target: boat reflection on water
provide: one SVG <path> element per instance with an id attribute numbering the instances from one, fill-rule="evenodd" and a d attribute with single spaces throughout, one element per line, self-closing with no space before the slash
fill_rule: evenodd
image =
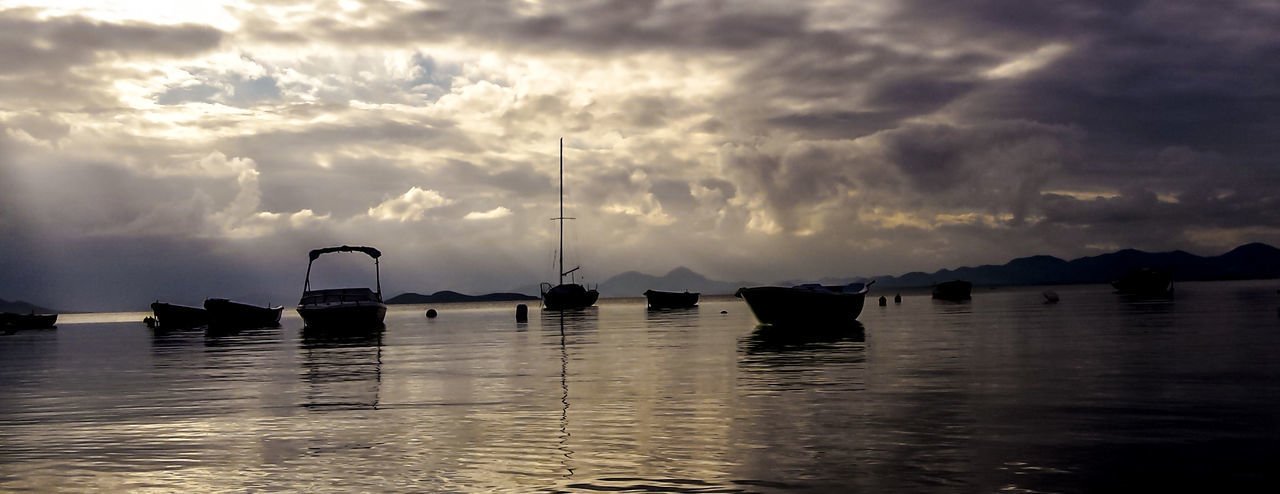
<path id="1" fill-rule="evenodd" d="M 278 343 L 281 335 L 281 326 L 277 324 L 273 326 L 251 327 L 232 327 L 211 325 L 204 330 L 204 346 L 209 347 L 235 347 L 255 345 L 272 345 Z"/>
<path id="2" fill-rule="evenodd" d="M 788 352 L 824 349 L 847 343 L 861 344 L 866 342 L 865 327 L 861 322 L 855 321 L 851 323 L 835 325 L 760 325 L 744 339 L 745 352 L 749 354 Z"/>
<path id="3" fill-rule="evenodd" d="M 303 371 L 302 378 L 308 385 L 303 406 L 313 410 L 336 409 L 378 409 L 381 382 L 382 346 L 384 327 L 380 325 L 375 329 L 361 328 L 350 330 L 335 328 L 320 329 L 304 327 L 301 332 L 300 347 L 303 359 Z"/>
<path id="4" fill-rule="evenodd" d="M 645 313 L 645 320 L 651 326 L 685 327 L 690 328 L 699 326 L 699 319 L 700 312 L 698 306 L 674 308 L 659 308 L 647 307 Z"/>
<path id="5" fill-rule="evenodd" d="M 594 331 L 598 327 L 599 309 L 596 305 L 582 308 L 558 310 L 545 309 L 541 311 L 541 324 L 543 329 L 552 331 L 561 330 L 570 336 L 589 331 Z"/>
<path id="6" fill-rule="evenodd" d="M 738 353 L 739 387 L 742 396 L 766 400 L 753 405 L 759 412 L 750 420 L 756 424 L 752 429 L 767 429 L 766 424 L 776 424 L 773 433 L 804 435 L 815 423 L 831 420 L 841 420 L 848 411 L 846 407 L 854 394 L 866 389 L 868 378 L 868 353 L 865 327 L 860 323 L 792 328 L 772 326 L 761 326 L 740 340 Z M 748 443 L 756 441 L 772 441 L 766 438 L 744 439 Z M 820 443 L 825 440 L 811 437 L 806 443 Z M 835 401 L 828 402 L 814 396 L 825 396 Z M 776 444 L 780 447 L 789 448 L 796 445 Z"/>

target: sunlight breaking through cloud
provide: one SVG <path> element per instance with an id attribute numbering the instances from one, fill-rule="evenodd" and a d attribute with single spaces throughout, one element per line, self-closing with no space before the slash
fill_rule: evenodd
<path id="1" fill-rule="evenodd" d="M 387 255 L 433 256 L 396 276 L 435 283 L 438 289 L 504 290 L 531 284 L 547 270 L 538 251 L 554 249 L 548 220 L 558 211 L 558 138 L 565 137 L 565 200 L 593 276 L 685 266 L 713 278 L 763 280 L 892 273 L 995 262 L 1032 254 L 1081 256 L 1101 245 L 1213 253 L 1247 240 L 1278 243 L 1280 152 L 1269 137 L 1277 127 L 1274 17 L 1245 0 L 1199 5 L 1030 4 L 1014 6 L 977 2 L 593 2 L 490 4 L 470 2 L 206 3 L 202 4 L 63 1 L 0 3 L 0 248 L 22 253 L 47 244 L 108 254 L 126 263 L 151 258 L 110 242 L 128 239 L 183 256 L 224 256 L 243 241 L 262 246 L 254 256 L 223 260 L 253 272 L 288 269 L 269 263 L 322 244 L 349 242 L 398 246 Z M 61 292 L 35 282 L 40 273 L 87 269 L 43 255 L 11 261 L 16 274 L 0 298 L 37 290 L 53 298 Z"/>

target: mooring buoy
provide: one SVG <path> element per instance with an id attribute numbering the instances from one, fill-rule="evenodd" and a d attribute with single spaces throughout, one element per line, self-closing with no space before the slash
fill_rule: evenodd
<path id="1" fill-rule="evenodd" d="M 434 318 L 438 315 L 436 310 L 434 309 L 428 309 L 426 312 L 426 317 L 429 318 Z"/>
<path id="2" fill-rule="evenodd" d="M 526 304 L 518 304 L 516 307 L 516 321 L 519 323 L 527 322 L 528 318 L 528 308 Z"/>

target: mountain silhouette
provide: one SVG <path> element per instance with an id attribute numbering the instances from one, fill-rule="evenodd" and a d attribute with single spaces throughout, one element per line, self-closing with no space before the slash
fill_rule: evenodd
<path id="1" fill-rule="evenodd" d="M 878 287 L 921 287 L 952 279 L 965 279 L 977 285 L 1025 285 L 1107 283 L 1122 276 L 1130 270 L 1142 267 L 1160 268 L 1172 272 L 1175 281 L 1191 281 L 1280 278 L 1280 249 L 1262 243 L 1253 243 L 1238 247 L 1223 255 L 1204 257 L 1181 251 L 1153 253 L 1130 249 L 1068 261 L 1051 256 L 1042 255 L 1015 259 L 1003 265 L 989 265 L 943 270 L 930 274 L 916 272 L 897 276 L 874 276 Z"/>
<path id="2" fill-rule="evenodd" d="M 637 297 L 642 295 L 645 290 L 682 291 L 700 292 L 707 294 L 717 294 L 732 293 L 739 287 L 753 284 L 748 282 L 727 282 L 711 280 L 685 267 L 677 267 L 663 276 L 655 276 L 632 271 L 625 272 L 607 279 L 599 285 L 600 294 L 607 296 L 624 297 L 628 296 Z"/>
<path id="3" fill-rule="evenodd" d="M 35 305 L 21 300 L 9 301 L 0 298 L 0 312 L 23 313 L 23 314 L 32 313 L 61 313 L 62 311 L 47 308 Z"/>
<path id="4" fill-rule="evenodd" d="M 910 288 L 927 287 L 939 282 L 960 279 L 986 286 L 1109 283 L 1135 268 L 1152 267 L 1171 271 L 1175 281 L 1194 281 L 1280 278 L 1280 249 L 1263 243 L 1249 243 L 1218 256 L 1204 257 L 1181 251 L 1153 253 L 1130 249 L 1068 261 L 1054 256 L 1040 255 L 1018 258 L 1001 265 L 986 265 L 940 270 L 932 273 L 910 272 L 897 276 L 883 275 L 871 277 L 828 277 L 816 281 L 826 284 L 838 284 L 875 279 L 877 288 Z M 639 296 L 644 290 L 697 291 L 707 294 L 732 294 L 738 287 L 762 284 L 751 282 L 727 282 L 711 280 L 685 267 L 678 267 L 662 277 L 629 271 L 610 278 L 600 284 L 600 293 L 607 296 Z M 813 280 L 793 280 L 774 284 L 787 286 Z"/>
<path id="5" fill-rule="evenodd" d="M 531 296 L 518 293 L 493 293 L 482 295 L 467 295 L 452 291 L 438 291 L 430 295 L 425 295 L 414 293 L 405 293 L 391 298 L 386 301 L 387 304 L 410 304 L 433 303 L 472 302 L 495 301 L 513 301 L 538 300 L 538 297 Z"/>

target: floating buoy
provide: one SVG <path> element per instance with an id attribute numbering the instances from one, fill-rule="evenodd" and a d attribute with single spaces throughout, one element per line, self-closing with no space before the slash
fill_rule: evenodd
<path id="1" fill-rule="evenodd" d="M 894 298 L 894 303 L 896 304 L 900 304 L 902 300 L 901 296 L 900 294 L 896 294 Z"/>
<path id="2" fill-rule="evenodd" d="M 426 312 L 426 317 L 429 318 L 433 318 L 437 317 L 437 311 L 434 309 L 428 309 Z"/>
<path id="3" fill-rule="evenodd" d="M 1041 293 L 1045 300 L 1044 303 L 1049 304 L 1056 303 L 1060 301 L 1059 295 L 1055 292 L 1051 290 L 1048 290 Z"/>
<path id="4" fill-rule="evenodd" d="M 724 314 L 728 314 L 727 310 L 723 310 L 719 313 Z"/>
<path id="5" fill-rule="evenodd" d="M 879 307 L 880 306 L 887 306 L 887 300 L 885 296 L 880 296 L 878 300 Z"/>
<path id="6" fill-rule="evenodd" d="M 527 322 L 528 318 L 528 308 L 526 304 L 518 304 L 516 307 L 516 321 L 519 323 Z"/>

